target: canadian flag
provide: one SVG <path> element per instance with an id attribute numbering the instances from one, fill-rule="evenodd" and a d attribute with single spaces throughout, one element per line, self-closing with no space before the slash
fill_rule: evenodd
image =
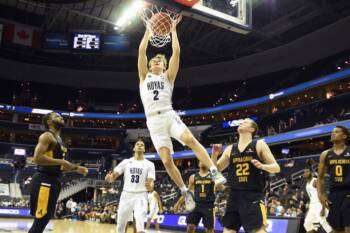
<path id="1" fill-rule="evenodd" d="M 29 27 L 24 25 L 19 24 L 15 24 L 7 23 L 9 24 L 5 24 L 4 31 L 4 42 L 7 42 L 26 46 L 31 47 L 38 48 L 40 45 L 40 33 L 32 28 Z"/>

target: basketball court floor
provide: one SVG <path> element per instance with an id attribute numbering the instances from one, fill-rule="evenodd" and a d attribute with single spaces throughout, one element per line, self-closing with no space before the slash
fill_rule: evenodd
<path id="1" fill-rule="evenodd" d="M 93 222 L 88 222 L 65 220 L 51 220 L 45 231 L 45 232 L 56 233 L 116 233 L 116 225 L 110 224 L 104 224 Z M 27 232 L 30 227 L 33 221 L 29 219 L 12 219 L 0 218 L 0 232 L 22 233 Z M 177 232 L 172 230 L 170 231 L 159 231 L 159 232 L 150 229 L 149 233 L 157 232 L 158 233 L 168 233 L 173 232 L 171 233 Z M 127 233 L 131 233 L 133 232 L 130 228 Z"/>

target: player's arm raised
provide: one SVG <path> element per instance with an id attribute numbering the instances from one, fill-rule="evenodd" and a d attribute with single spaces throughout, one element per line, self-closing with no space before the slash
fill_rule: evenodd
<path id="1" fill-rule="evenodd" d="M 169 62 L 169 66 L 167 72 L 167 76 L 170 81 L 173 82 L 175 81 L 179 68 L 180 62 L 180 46 L 176 29 L 177 24 L 181 21 L 181 16 L 178 21 L 175 24 L 172 31 L 172 55 Z"/>
<path id="2" fill-rule="evenodd" d="M 263 162 L 262 164 L 260 161 L 256 160 L 253 159 L 251 162 L 253 165 L 259 169 L 264 170 L 270 173 L 279 173 L 280 171 L 280 167 L 276 160 L 275 159 L 269 147 L 264 140 L 258 140 L 257 143 L 257 152 L 260 158 Z"/>
<path id="3" fill-rule="evenodd" d="M 115 180 L 121 175 L 124 173 L 127 162 L 127 160 L 124 160 L 114 168 L 113 171 L 108 172 L 105 178 L 105 180 L 111 183 Z"/>
<path id="4" fill-rule="evenodd" d="M 324 183 L 325 175 L 327 172 L 328 168 L 326 162 L 327 151 L 325 151 L 321 154 L 320 159 L 320 161 L 318 167 L 318 173 L 317 186 L 318 196 L 322 206 L 328 208 L 329 202 L 326 196 L 325 191 L 325 187 Z"/>
<path id="5" fill-rule="evenodd" d="M 33 162 L 38 165 L 47 166 L 61 165 L 64 169 L 69 170 L 73 170 L 79 167 L 65 160 L 61 159 L 57 159 L 51 158 L 45 155 L 49 147 L 53 142 L 52 134 L 48 133 L 43 133 L 39 138 L 38 144 L 35 148 Z"/>
<path id="6" fill-rule="evenodd" d="M 148 29 L 146 29 L 145 33 L 139 47 L 138 62 L 138 70 L 140 82 L 143 82 L 148 72 L 148 63 L 147 52 L 147 48 L 148 46 L 150 33 Z"/>
<path id="7" fill-rule="evenodd" d="M 219 160 L 217 160 L 220 155 L 222 151 L 222 145 L 220 144 L 214 144 L 212 150 L 212 154 L 211 158 L 213 162 L 217 167 L 217 168 L 220 172 L 224 170 L 224 169 L 228 167 L 230 158 L 230 154 L 232 149 L 232 145 L 227 146 Z"/>

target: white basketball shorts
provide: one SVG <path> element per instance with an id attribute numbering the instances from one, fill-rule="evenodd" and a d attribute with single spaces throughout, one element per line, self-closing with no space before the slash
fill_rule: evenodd
<path id="1" fill-rule="evenodd" d="M 156 114 L 147 117 L 147 126 L 150 132 L 150 135 L 154 146 L 158 153 L 161 147 L 166 147 L 170 150 L 172 155 L 174 153 L 173 146 L 171 139 L 172 137 L 181 143 L 181 144 L 186 145 L 181 141 L 181 137 L 187 128 L 187 127 L 182 121 L 175 111 L 171 110 L 169 111 L 159 113 L 161 114 Z"/>
<path id="2" fill-rule="evenodd" d="M 118 209 L 117 222 L 117 228 L 125 229 L 127 222 L 131 220 L 130 218 L 134 215 L 136 226 L 137 232 L 144 231 L 144 223 L 146 222 L 147 218 L 147 212 L 148 206 L 147 197 L 147 193 L 145 192 L 138 193 L 134 193 L 123 191 L 121 195 Z"/>

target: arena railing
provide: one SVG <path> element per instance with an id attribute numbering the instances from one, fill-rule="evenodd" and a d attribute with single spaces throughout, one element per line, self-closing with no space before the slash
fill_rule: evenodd
<path id="1" fill-rule="evenodd" d="M 197 109 L 183 110 L 179 110 L 178 113 L 181 116 L 191 116 L 212 114 L 216 113 L 244 108 L 273 101 L 282 98 L 295 94 L 299 93 L 306 90 L 324 85 L 350 77 L 350 68 L 342 71 L 335 73 L 310 81 L 288 88 L 260 97 L 238 102 L 223 105 L 215 107 Z M 116 114 L 110 113 L 92 113 L 70 112 L 55 110 L 55 111 L 61 113 L 64 117 L 77 118 L 104 119 L 141 119 L 145 118 L 144 113 Z M 0 110 L 12 111 L 18 113 L 46 114 L 54 110 L 46 109 L 41 109 L 21 106 L 17 106 L 2 104 L 0 104 Z"/>
<path id="2" fill-rule="evenodd" d="M 270 145 L 274 145 L 281 144 L 289 142 L 298 141 L 311 138 L 315 138 L 324 136 L 329 135 L 335 126 L 340 125 L 350 129 L 350 120 L 344 120 L 346 121 L 341 121 L 325 125 L 317 126 L 279 134 L 262 138 L 266 143 Z M 173 158 L 175 159 L 194 158 L 195 156 L 192 150 L 186 150 L 184 151 L 178 151 L 173 154 Z M 146 158 L 152 160 L 160 160 L 159 156 L 155 153 L 146 153 Z M 19 145 L 23 147 L 34 147 L 34 145 L 26 144 L 19 144 L 0 142 L 0 144 L 9 145 Z M 103 151 L 107 152 L 112 150 L 98 149 L 91 149 L 77 148 L 73 148 L 72 152 L 73 151 L 78 149 L 82 150 L 91 151 Z M 206 148 L 209 154 L 211 152 L 211 148 Z"/>
<path id="3" fill-rule="evenodd" d="M 350 129 L 350 120 L 346 120 L 325 125 L 312 127 L 299 130 L 293 131 L 288 132 L 262 138 L 267 144 L 271 145 L 275 145 L 289 142 L 298 141 L 305 139 L 314 138 L 330 135 L 331 131 L 333 130 L 335 126 L 340 125 Z M 173 156 L 174 159 L 194 158 L 194 153 L 190 149 L 185 151 L 179 151 L 174 153 Z M 159 156 L 155 153 L 147 153 L 146 158 L 153 160 L 160 160 Z M 211 148 L 206 148 L 209 154 L 211 152 Z"/>

